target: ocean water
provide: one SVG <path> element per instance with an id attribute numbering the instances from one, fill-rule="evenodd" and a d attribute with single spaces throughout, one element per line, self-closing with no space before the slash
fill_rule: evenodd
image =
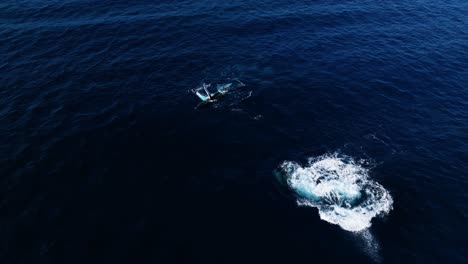
<path id="1" fill-rule="evenodd" d="M 468 262 L 468 2 L 460 0 L 309 1 L 283 0 L 196 1 L 100 0 L 3 0 L 0 5 L 0 263 L 464 263 Z M 213 104 L 202 106 L 191 90 L 204 83 L 223 84 L 243 82 Z"/>

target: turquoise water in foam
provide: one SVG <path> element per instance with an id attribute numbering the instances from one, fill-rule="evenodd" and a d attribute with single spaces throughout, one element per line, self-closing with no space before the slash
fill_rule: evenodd
<path id="1" fill-rule="evenodd" d="M 336 153 L 309 159 L 308 165 L 302 166 L 294 162 L 285 161 L 281 166 L 283 172 L 288 185 L 298 196 L 297 201 L 298 205 L 314 207 L 318 209 L 320 217 L 327 222 L 338 225 L 345 230 L 355 232 L 363 231 L 371 226 L 371 222 L 374 217 L 387 214 L 391 211 L 393 203 L 393 199 L 388 191 L 378 183 L 370 179 L 366 169 L 349 157 L 341 156 Z"/>

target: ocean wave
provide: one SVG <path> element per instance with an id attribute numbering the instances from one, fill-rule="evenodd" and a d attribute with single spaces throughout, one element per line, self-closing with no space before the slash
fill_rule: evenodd
<path id="1" fill-rule="evenodd" d="M 371 226 L 371 220 L 378 215 L 383 215 L 389 213 L 392 208 L 393 200 L 390 194 L 383 186 L 369 178 L 368 169 L 363 167 L 362 161 L 357 162 L 350 157 L 335 153 L 321 156 L 309 159 L 308 164 L 304 166 L 292 161 L 284 161 L 281 165 L 281 169 L 285 180 L 288 185 L 297 195 L 297 203 L 301 206 L 308 206 L 317 208 L 321 219 L 333 224 L 339 225 L 343 229 L 349 231 L 356 232 L 364 230 Z"/>

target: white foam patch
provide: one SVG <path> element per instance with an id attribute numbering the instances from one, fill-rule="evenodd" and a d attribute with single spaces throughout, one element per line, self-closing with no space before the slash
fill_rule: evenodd
<path id="1" fill-rule="evenodd" d="M 378 183 L 369 179 L 368 170 L 348 156 L 341 156 L 335 153 L 330 155 L 325 155 L 315 158 L 310 158 L 307 166 L 302 166 L 295 162 L 285 161 L 281 166 L 285 174 L 287 183 L 298 195 L 297 204 L 303 206 L 309 206 L 318 208 L 320 217 L 327 222 L 338 225 L 345 230 L 356 232 L 367 229 L 371 226 L 371 220 L 378 215 L 387 214 L 392 208 L 393 200 L 389 192 Z"/>

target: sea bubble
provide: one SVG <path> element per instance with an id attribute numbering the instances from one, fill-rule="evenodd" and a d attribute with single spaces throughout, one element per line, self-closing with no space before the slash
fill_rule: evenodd
<path id="1" fill-rule="evenodd" d="M 320 156 L 315 158 L 310 158 L 306 166 L 302 166 L 298 163 L 290 161 L 284 161 L 280 166 L 284 179 L 288 185 L 297 195 L 297 204 L 301 206 L 308 206 L 317 208 L 321 219 L 333 224 L 339 225 L 343 229 L 348 231 L 357 232 L 367 229 L 371 226 L 371 220 L 378 215 L 383 215 L 389 213 L 392 208 L 393 200 L 390 194 L 383 186 L 369 178 L 369 170 L 362 166 L 362 162 L 357 162 L 350 157 L 335 153 Z"/>

